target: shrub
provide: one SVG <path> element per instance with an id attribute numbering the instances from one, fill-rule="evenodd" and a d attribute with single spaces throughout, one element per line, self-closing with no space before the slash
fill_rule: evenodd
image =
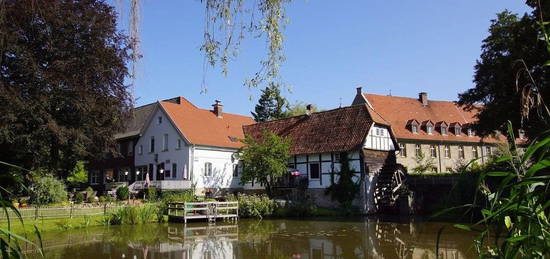
<path id="1" fill-rule="evenodd" d="M 82 183 L 86 183 L 88 180 L 88 174 L 85 168 L 85 163 L 82 161 L 78 161 L 68 177 L 67 178 L 67 182 L 71 184 L 72 185 L 74 185 Z"/>
<path id="2" fill-rule="evenodd" d="M 122 186 L 118 188 L 117 187 L 116 193 L 117 199 L 120 200 L 127 200 L 129 197 L 129 188 L 126 186 Z"/>
<path id="3" fill-rule="evenodd" d="M 76 193 L 74 198 L 75 202 L 79 204 L 83 202 L 84 201 L 84 197 L 83 193 L 79 192 L 77 193 Z"/>
<path id="4" fill-rule="evenodd" d="M 116 211 L 110 215 L 109 220 L 109 224 L 114 225 L 126 224 L 131 225 L 143 224 L 156 221 L 157 219 L 157 208 L 152 205 L 145 205 L 143 206 L 130 206 L 121 208 Z"/>
<path id="5" fill-rule="evenodd" d="M 167 214 L 167 212 L 168 204 L 172 202 L 190 202 L 195 201 L 198 199 L 197 198 L 193 191 L 189 190 L 185 190 L 187 191 L 177 192 L 163 192 L 161 201 L 158 205 L 158 217 L 159 221 L 163 221 L 163 216 Z"/>
<path id="6" fill-rule="evenodd" d="M 261 218 L 272 215 L 275 208 L 275 202 L 264 195 L 245 195 L 243 194 L 238 197 L 239 207 L 239 216 L 244 217 L 250 217 Z"/>
<path id="7" fill-rule="evenodd" d="M 52 176 L 42 176 L 37 179 L 31 187 L 30 198 L 32 203 L 39 204 L 44 204 L 57 203 L 67 199 L 67 193 L 65 184 L 61 181 L 57 179 Z"/>
<path id="8" fill-rule="evenodd" d="M 149 187 L 145 189 L 145 196 L 146 200 L 151 201 L 156 201 L 158 199 L 158 195 L 157 190 L 155 187 Z"/>
<path id="9" fill-rule="evenodd" d="M 86 193 L 88 193 L 89 194 L 94 192 L 93 188 L 90 186 L 89 186 L 85 189 Z"/>
<path id="10" fill-rule="evenodd" d="M 108 202 L 114 202 L 115 200 L 113 196 L 109 194 L 108 193 L 105 197 L 105 201 Z"/>
<path id="11" fill-rule="evenodd" d="M 101 203 L 105 203 L 106 201 L 106 197 L 104 196 L 100 196 L 99 199 L 100 204 Z"/>
<path id="12" fill-rule="evenodd" d="M 87 201 L 90 203 L 94 203 L 95 201 L 95 196 L 91 195 L 87 197 Z"/>

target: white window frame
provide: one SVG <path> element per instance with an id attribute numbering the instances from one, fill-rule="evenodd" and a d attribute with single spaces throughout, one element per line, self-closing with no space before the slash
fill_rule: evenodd
<path id="1" fill-rule="evenodd" d="M 205 162 L 204 165 L 204 175 L 207 177 L 211 177 L 212 175 L 213 168 L 212 167 L 212 163 L 210 162 Z"/>
<path id="2" fill-rule="evenodd" d="M 143 154 L 143 145 L 139 145 L 138 150 L 138 154 L 141 155 Z"/>
<path id="3" fill-rule="evenodd" d="M 475 160 L 475 158 L 479 158 L 479 154 L 476 146 L 472 146 L 472 156 Z"/>
<path id="4" fill-rule="evenodd" d="M 321 175 L 321 164 L 318 162 L 313 162 L 315 163 L 310 163 L 308 164 L 309 174 L 310 179 L 314 179 L 316 180 L 320 179 Z M 311 170 L 311 166 L 313 165 L 317 165 L 318 171 L 318 177 L 312 177 Z"/>
<path id="5" fill-rule="evenodd" d="M 441 134 L 443 135 L 447 135 L 447 127 L 441 127 Z"/>
<path id="6" fill-rule="evenodd" d="M 402 143 L 399 143 L 400 156 L 402 157 L 406 157 L 407 155 L 406 144 Z"/>
<path id="7" fill-rule="evenodd" d="M 163 150 L 161 151 L 168 151 L 168 134 L 164 134 L 163 137 Z"/>
<path id="8" fill-rule="evenodd" d="M 446 158 L 451 158 L 451 149 L 449 145 L 445 145 L 444 150 L 445 159 Z"/>
<path id="9" fill-rule="evenodd" d="M 433 133 L 433 126 L 429 125 L 426 126 L 426 131 L 428 135 L 432 135 Z"/>
<path id="10" fill-rule="evenodd" d="M 430 145 L 430 156 L 434 158 L 437 158 L 437 153 L 436 146 L 434 145 Z"/>
<path id="11" fill-rule="evenodd" d="M 471 137 L 473 136 L 473 130 L 470 128 L 468 128 L 467 131 L 468 136 Z"/>
<path id="12" fill-rule="evenodd" d="M 416 144 L 415 147 L 415 156 L 418 157 L 419 157 L 422 152 L 421 147 L 421 145 L 420 144 Z"/>
<path id="13" fill-rule="evenodd" d="M 488 156 L 492 155 L 492 150 L 491 146 L 487 146 L 485 147 L 486 149 L 486 156 Z"/>
<path id="14" fill-rule="evenodd" d="M 458 150 L 459 154 L 459 158 L 464 159 L 465 157 L 465 151 L 464 146 L 460 145 L 462 146 L 459 146 L 459 152 Z"/>
<path id="15" fill-rule="evenodd" d="M 460 136 L 461 135 L 461 131 L 460 127 L 455 127 L 455 134 L 456 136 Z"/>
<path id="16" fill-rule="evenodd" d="M 418 126 L 416 125 L 411 125 L 411 130 L 413 134 L 418 134 Z"/>

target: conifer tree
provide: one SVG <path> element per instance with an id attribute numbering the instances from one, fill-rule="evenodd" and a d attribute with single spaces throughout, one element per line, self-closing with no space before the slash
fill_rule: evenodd
<path id="1" fill-rule="evenodd" d="M 262 90 L 262 94 L 255 108 L 255 112 L 251 113 L 254 118 L 255 122 L 263 122 L 283 118 L 284 116 L 284 108 L 287 104 L 287 100 L 281 96 L 280 89 L 274 84 L 269 85 L 269 86 Z"/>

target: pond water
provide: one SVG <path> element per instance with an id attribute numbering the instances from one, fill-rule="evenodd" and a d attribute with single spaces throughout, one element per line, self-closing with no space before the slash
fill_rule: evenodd
<path id="1" fill-rule="evenodd" d="M 240 220 L 237 224 L 219 223 L 209 225 L 205 223 L 171 224 L 151 224 L 132 226 L 97 227 L 84 229 L 43 233 L 43 243 L 47 258 L 215 258 L 435 258 L 437 232 L 443 226 L 447 226 L 444 230 L 441 238 L 439 251 L 441 258 L 475 258 L 472 242 L 473 237 L 470 233 L 452 228 L 449 224 L 426 222 L 412 222 L 406 223 L 386 222 L 376 219 L 361 218 L 336 220 L 318 219 L 296 219 Z"/>

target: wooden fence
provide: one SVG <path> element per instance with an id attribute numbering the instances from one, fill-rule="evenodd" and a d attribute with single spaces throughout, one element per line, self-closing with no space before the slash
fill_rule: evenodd
<path id="1" fill-rule="evenodd" d="M 18 209 L 20 214 L 23 219 L 35 219 L 33 220 L 42 219 L 69 218 L 86 216 L 90 216 L 105 215 L 109 213 L 113 212 L 124 206 L 121 205 L 112 205 L 104 204 L 103 206 L 91 207 L 86 207 L 73 205 L 68 207 L 42 207 L 22 208 Z M 4 210 L 0 214 L 0 221 L 7 221 L 9 215 L 10 220 L 14 220 L 18 218 L 15 212 L 9 209 L 7 216 Z"/>
<path id="2" fill-rule="evenodd" d="M 168 205 L 168 215 L 170 219 L 183 219 L 184 223 L 187 223 L 187 220 L 192 219 L 206 219 L 210 222 L 211 221 L 216 221 L 217 218 L 226 219 L 238 220 L 238 202 L 173 202 Z"/>

